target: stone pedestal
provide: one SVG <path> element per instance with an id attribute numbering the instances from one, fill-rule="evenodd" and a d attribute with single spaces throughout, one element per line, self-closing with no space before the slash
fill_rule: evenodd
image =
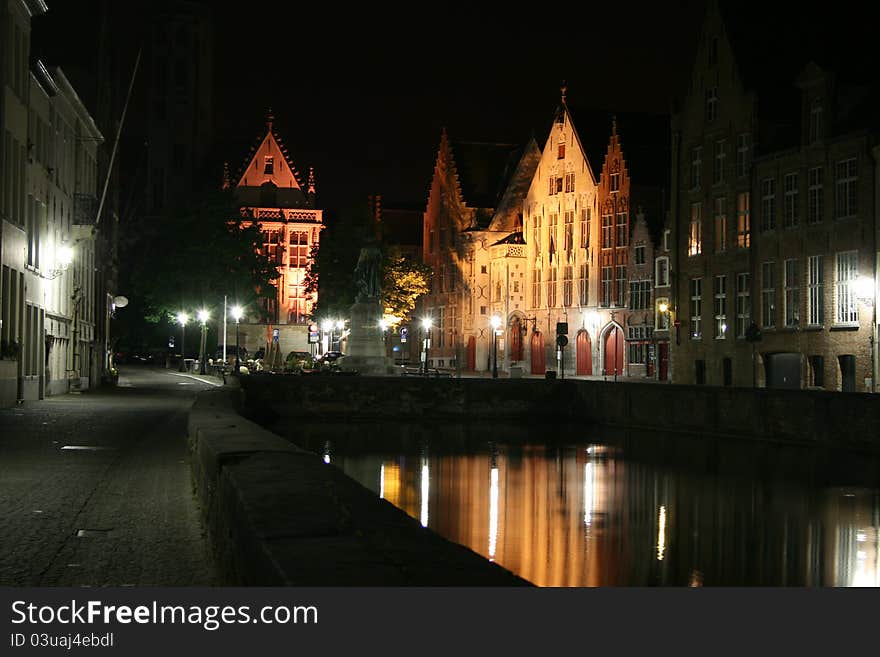
<path id="1" fill-rule="evenodd" d="M 382 305 L 378 299 L 368 299 L 352 304 L 350 318 L 350 331 L 347 341 L 347 348 L 346 355 L 341 364 L 341 370 L 355 370 L 361 374 L 368 375 L 385 375 L 394 373 L 393 362 L 386 356 L 383 332 L 379 325 L 379 321 L 382 317 L 383 311 Z"/>

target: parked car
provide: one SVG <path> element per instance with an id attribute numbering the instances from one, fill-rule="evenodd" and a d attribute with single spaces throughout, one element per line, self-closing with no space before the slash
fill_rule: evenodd
<path id="1" fill-rule="evenodd" d="M 284 365 L 284 372 L 301 372 L 304 370 L 309 370 L 315 368 L 315 359 L 310 353 L 303 351 L 292 351 L 287 354 Z"/>
<path id="2" fill-rule="evenodd" d="M 321 369 L 337 369 L 346 355 L 339 351 L 328 351 L 316 358 L 316 365 Z"/>

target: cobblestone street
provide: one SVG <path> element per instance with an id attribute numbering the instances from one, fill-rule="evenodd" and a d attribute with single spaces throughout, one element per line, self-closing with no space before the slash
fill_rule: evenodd
<path id="1" fill-rule="evenodd" d="M 210 387 L 210 383 L 175 373 L 134 367 L 121 371 L 118 387 L 64 395 L 0 410 L 0 585 L 25 586 L 184 586 L 212 585 L 216 580 L 192 487 L 186 439 L 186 414 L 196 392 Z"/>

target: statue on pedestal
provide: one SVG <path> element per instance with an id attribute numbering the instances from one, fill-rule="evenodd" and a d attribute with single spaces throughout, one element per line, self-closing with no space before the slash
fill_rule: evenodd
<path id="1" fill-rule="evenodd" d="M 381 297 L 382 287 L 382 276 L 381 272 L 382 258 L 381 252 L 376 244 L 368 244 L 361 249 L 355 272 L 355 280 L 358 286 L 356 301 L 361 302 L 369 300 L 377 300 Z"/>

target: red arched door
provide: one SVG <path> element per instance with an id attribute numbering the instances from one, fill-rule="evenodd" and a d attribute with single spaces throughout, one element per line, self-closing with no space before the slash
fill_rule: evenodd
<path id="1" fill-rule="evenodd" d="M 589 334 L 586 330 L 580 330 L 577 335 L 576 340 L 576 375 L 592 375 L 592 365 L 591 342 Z"/>
<path id="2" fill-rule="evenodd" d="M 543 375 L 546 369 L 545 360 L 545 347 L 543 334 L 539 332 L 532 333 L 530 347 L 531 355 L 531 374 Z"/>
<path id="3" fill-rule="evenodd" d="M 524 351 L 520 320 L 517 316 L 511 323 L 509 327 L 509 332 L 508 343 L 510 346 L 509 358 L 511 362 L 518 362 L 523 360 L 524 356 Z"/>
<path id="4" fill-rule="evenodd" d="M 624 340 L 623 334 L 619 327 L 613 326 L 606 334 L 604 344 L 604 367 L 603 371 L 605 375 L 623 374 L 623 362 Z"/>
<path id="5" fill-rule="evenodd" d="M 466 350 L 466 371 L 475 371 L 476 367 L 476 340 L 474 336 L 469 336 L 468 338 Z"/>

